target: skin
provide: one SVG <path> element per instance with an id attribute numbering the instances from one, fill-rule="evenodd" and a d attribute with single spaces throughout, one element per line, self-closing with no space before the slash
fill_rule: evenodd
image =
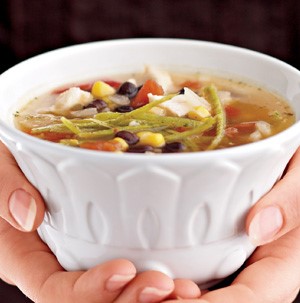
<path id="1" fill-rule="evenodd" d="M 69 272 L 64 271 L 48 248 L 39 238 L 35 230 L 42 221 L 45 209 L 43 199 L 36 190 L 25 178 L 8 150 L 0 142 L 0 162 L 1 166 L 0 177 L 0 277 L 7 282 L 15 285 L 36 303 L 61 302 L 67 303 L 86 302 L 98 303 L 125 302 L 155 302 L 232 303 L 238 302 L 243 303 L 291 303 L 297 295 L 300 285 L 300 275 L 298 269 L 300 265 L 300 229 L 299 225 L 300 209 L 300 191 L 297 186 L 300 174 L 300 150 L 298 150 L 288 166 L 284 176 L 265 197 L 260 200 L 249 212 L 246 222 L 246 229 L 251 237 L 250 227 L 256 214 L 270 205 L 277 207 L 282 215 L 282 225 L 276 232 L 256 245 L 261 245 L 254 253 L 248 261 L 245 267 L 229 286 L 211 291 L 202 291 L 202 296 L 198 287 L 191 281 L 178 279 L 174 281 L 160 272 L 150 271 L 137 274 L 134 265 L 127 260 L 119 259 L 101 264 L 87 271 Z M 25 233 L 10 213 L 8 202 L 12 194 L 17 189 L 23 189 L 36 200 L 37 212 L 31 231 Z M 131 277 L 124 285 L 109 283 L 111 277 Z"/>
<path id="2" fill-rule="evenodd" d="M 300 289 L 300 228 L 299 224 L 300 210 L 300 192 L 299 188 L 300 166 L 300 149 L 298 149 L 288 166 L 285 174 L 281 180 L 276 184 L 272 190 L 253 206 L 247 217 L 246 224 L 246 229 L 249 234 L 249 228 L 252 221 L 256 214 L 263 209 L 272 205 L 279 208 L 283 217 L 283 225 L 276 234 L 263 242 L 255 244 L 260 245 L 249 259 L 245 267 L 237 276 L 229 286 L 208 292 L 202 295 L 199 300 L 183 300 L 180 302 L 207 303 L 254 303 L 290 303 L 294 301 Z M 171 300 L 167 303 L 173 303 L 178 301 Z"/>
<path id="3" fill-rule="evenodd" d="M 0 174 L 0 248 L 0 278 L 9 283 L 17 286 L 24 294 L 36 303 L 50 303 L 55 302 L 74 303 L 79 302 L 108 303 L 160 302 L 164 299 L 187 298 L 191 299 L 200 297 L 200 290 L 194 282 L 182 279 L 173 280 L 160 272 L 150 271 L 137 274 L 134 265 L 127 260 L 119 259 L 101 264 L 87 271 L 67 272 L 61 267 L 55 257 L 49 249 L 40 239 L 35 229 L 42 223 L 45 207 L 42 198 L 38 192 L 27 180 L 19 169 L 14 159 L 4 145 L 0 143 L 0 163 L 1 167 Z M 19 225 L 10 212 L 8 204 L 9 199 L 16 189 L 23 189 L 36 200 L 37 211 L 34 223 L 30 232 L 25 232 Z M 132 277 L 127 283 L 118 287 L 113 282 L 113 290 L 109 284 L 109 278 L 116 277 Z"/>
<path id="4" fill-rule="evenodd" d="M 300 228 L 297 228 L 279 239 L 271 243 L 258 248 L 247 263 L 246 267 L 235 279 L 228 287 L 221 288 L 207 293 L 197 300 L 183 300 L 179 302 L 208 303 L 234 303 L 238 302 L 243 303 L 289 303 L 293 302 L 299 292 L 300 278 L 299 268 L 300 264 L 300 245 L 299 241 L 300 233 Z M 163 302 L 174 303 L 179 301 L 172 300 Z"/>

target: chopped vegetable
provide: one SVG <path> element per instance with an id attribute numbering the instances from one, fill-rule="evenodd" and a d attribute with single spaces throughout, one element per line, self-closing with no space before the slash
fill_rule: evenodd
<path id="1" fill-rule="evenodd" d="M 114 143 L 111 139 L 110 141 L 89 141 L 83 142 L 78 145 L 82 148 L 84 148 L 93 150 L 104 151 L 115 152 L 123 150 L 122 149 L 122 147 L 120 143 L 115 141 Z"/>
<path id="2" fill-rule="evenodd" d="M 101 98 L 109 95 L 113 95 L 115 93 L 115 89 L 113 87 L 106 83 L 102 81 L 98 81 L 93 84 L 91 92 L 93 96 L 97 98 Z"/>
<path id="3" fill-rule="evenodd" d="M 118 81 L 110 80 L 101 80 L 110 86 L 117 90 L 120 86 L 122 84 Z"/>
<path id="4" fill-rule="evenodd" d="M 163 95 L 164 93 L 163 89 L 158 83 L 153 80 L 150 79 L 146 81 L 137 94 L 133 100 L 132 99 L 131 105 L 132 107 L 137 108 L 143 106 L 149 102 L 148 94 L 159 95 Z"/>
<path id="5" fill-rule="evenodd" d="M 226 115 L 228 118 L 237 117 L 240 115 L 240 109 L 237 108 L 231 105 L 226 105 L 224 109 L 225 109 Z"/>
<path id="6" fill-rule="evenodd" d="M 208 147 L 207 149 L 209 150 L 214 149 L 219 145 L 223 138 L 225 134 L 226 121 L 226 117 L 222 104 L 218 95 L 216 87 L 214 85 L 210 85 L 204 88 L 204 94 L 210 102 L 212 104 L 215 115 L 217 125 L 216 126 L 216 136 Z"/>
<path id="7" fill-rule="evenodd" d="M 182 83 L 181 84 L 182 87 L 186 87 L 192 90 L 196 91 L 200 89 L 201 87 L 201 83 L 199 81 L 195 81 L 187 80 Z"/>
<path id="8" fill-rule="evenodd" d="M 73 134 L 61 132 L 53 132 L 49 131 L 47 132 L 41 132 L 38 136 L 38 138 L 49 141 L 54 142 L 61 142 L 61 140 L 63 140 L 67 138 L 69 139 L 73 138 Z"/>
<path id="9" fill-rule="evenodd" d="M 124 151 L 128 150 L 129 146 L 129 144 L 123 139 L 119 137 L 115 137 L 111 142 L 116 142 L 120 144 L 120 150 L 124 152 Z"/>
<path id="10" fill-rule="evenodd" d="M 189 119 L 198 120 L 200 121 L 204 118 L 206 118 L 210 116 L 211 115 L 207 109 L 205 107 L 201 106 L 198 106 L 193 109 L 194 110 L 189 111 L 187 115 Z"/>
<path id="11" fill-rule="evenodd" d="M 190 136 L 193 135 L 203 133 L 207 130 L 211 128 L 215 123 L 215 119 L 213 118 L 208 118 L 201 123 L 203 124 L 199 126 L 192 129 L 187 130 L 182 132 L 178 132 L 165 137 L 165 139 L 167 142 L 180 141 L 180 140 Z"/>
<path id="12" fill-rule="evenodd" d="M 148 131 L 144 131 L 142 132 L 138 132 L 137 135 L 139 139 L 139 143 L 143 145 L 149 145 L 153 147 L 161 147 L 165 145 L 165 141 L 164 136 L 160 133 L 155 133 Z"/>
<path id="13" fill-rule="evenodd" d="M 179 153 L 218 149 L 249 143 L 263 139 L 281 131 L 291 125 L 295 119 L 290 107 L 282 100 L 268 92 L 243 84 L 241 89 L 239 82 L 197 74 L 193 77 L 181 75 L 173 75 L 165 71 L 152 67 L 147 67 L 142 75 L 131 74 L 126 76 L 126 81 L 112 80 L 99 80 L 88 83 L 69 86 L 52 91 L 48 94 L 35 98 L 23 109 L 18 110 L 14 116 L 17 126 L 23 131 L 35 137 L 75 148 L 83 148 L 100 151 L 122 153 Z"/>
<path id="14" fill-rule="evenodd" d="M 172 79 L 170 75 L 167 71 L 160 69 L 156 67 L 147 65 L 145 68 L 145 73 L 147 76 L 148 77 L 153 80 L 161 86 L 164 92 L 168 94 L 169 93 L 172 91 L 174 91 L 174 84 Z M 156 95 L 160 95 L 162 94 L 158 94 Z"/>
<path id="15" fill-rule="evenodd" d="M 76 125 L 72 123 L 72 121 L 64 117 L 62 117 L 61 120 L 64 125 L 71 131 L 75 134 L 79 134 L 80 133 L 80 129 Z"/>

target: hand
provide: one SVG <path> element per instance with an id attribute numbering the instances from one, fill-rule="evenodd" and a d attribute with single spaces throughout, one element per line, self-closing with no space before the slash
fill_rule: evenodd
<path id="1" fill-rule="evenodd" d="M 250 211 L 247 217 L 246 226 L 250 239 L 257 245 L 261 245 L 248 260 L 245 267 L 229 286 L 205 293 L 199 300 L 183 300 L 179 302 L 208 303 L 254 303 L 292 303 L 299 291 L 300 285 L 300 275 L 299 271 L 300 265 L 300 149 L 298 149 L 288 166 L 285 174 L 269 193 L 264 196 Z M 168 301 L 168 303 L 174 303 L 179 301 Z"/>
<path id="2" fill-rule="evenodd" d="M 299 290 L 300 282 L 300 276 L 299 272 L 300 264 L 300 228 L 297 228 L 273 242 L 264 246 L 259 247 L 247 262 L 246 267 L 234 280 L 229 286 L 208 292 L 202 296 L 197 300 L 180 300 L 180 303 L 232 303 L 291 303 L 296 297 Z M 165 301 L 165 303 L 179 303 L 178 301 Z"/>
<path id="3" fill-rule="evenodd" d="M 159 272 L 151 271 L 137 274 L 134 265 L 127 260 L 119 259 L 101 264 L 87 271 L 65 272 L 49 249 L 40 239 L 35 230 L 43 220 L 45 207 L 42 198 L 35 188 L 27 181 L 11 155 L 0 141 L 0 200 L 0 256 L 0 278 L 18 287 L 33 301 L 39 303 L 67 302 L 78 303 L 84 302 L 98 303 L 111 303 L 160 302 L 164 299 L 185 298 L 199 298 L 200 290 L 193 282 L 186 280 L 173 280 Z"/>
<path id="4" fill-rule="evenodd" d="M 78 303 L 86 302 L 97 303 L 107 303 L 114 302 L 118 303 L 151 302 L 159 302 L 165 298 L 175 298 L 178 296 L 185 298 L 199 297 L 200 292 L 196 285 L 189 281 L 182 280 L 174 281 L 168 277 L 161 273 L 152 271 L 142 273 L 137 275 L 134 265 L 129 261 L 120 259 L 111 261 L 97 266 L 87 271 L 68 272 L 64 271 L 48 248 L 39 238 L 36 232 L 25 234 L 13 228 L 6 221 L 0 220 L 0 268 L 2 276 L 15 284 L 33 301 L 39 303 L 67 302 Z"/>

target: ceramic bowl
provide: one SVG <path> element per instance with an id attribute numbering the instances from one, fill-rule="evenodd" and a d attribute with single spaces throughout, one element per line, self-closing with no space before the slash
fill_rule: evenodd
<path id="1" fill-rule="evenodd" d="M 146 155 L 142 154 L 116 154 L 78 149 L 40 140 L 22 133 L 13 126 L 13 114 L 22 102 L 50 89 L 69 82 L 141 70 L 147 64 L 180 71 L 209 71 L 219 75 L 228 75 L 241 79 L 247 79 L 279 94 L 288 99 L 296 114 L 297 122 L 300 115 L 300 72 L 281 61 L 253 51 L 215 43 L 175 39 L 129 39 L 89 43 L 56 50 L 28 60 L 12 68 L 0 76 L 0 137 L 14 155 L 20 167 L 32 184 L 36 186 L 44 198 L 47 205 L 47 212 L 43 223 L 39 229 L 39 234 L 49 246 L 65 269 L 70 270 L 86 269 L 112 258 L 127 258 L 134 262 L 140 271 L 151 269 L 163 271 L 172 277 L 192 279 L 203 286 L 208 286 L 236 271 L 254 250 L 245 232 L 244 221 L 249 208 L 274 185 L 281 176 L 286 165 L 300 143 L 300 126 L 298 122 L 283 132 L 270 138 L 243 146 L 220 150 L 181 154 Z"/>

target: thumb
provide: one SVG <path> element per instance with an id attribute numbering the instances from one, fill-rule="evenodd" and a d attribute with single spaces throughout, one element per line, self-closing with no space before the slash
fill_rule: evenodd
<path id="1" fill-rule="evenodd" d="M 5 146 L 0 141 L 0 168 L 1 166 L 0 175 L 0 216 L 16 228 L 25 231 L 31 231 L 36 229 L 42 222 L 44 216 L 45 208 L 43 200 L 40 194 L 26 178 L 21 171 L 13 157 Z"/>
<path id="2" fill-rule="evenodd" d="M 282 179 L 275 185 L 273 189 L 257 202 L 252 208 L 247 216 L 246 227 L 249 236 L 252 242 L 256 245 L 263 245 L 279 238 L 296 227 L 300 225 L 300 149 L 298 149 L 288 166 L 286 173 Z"/>

